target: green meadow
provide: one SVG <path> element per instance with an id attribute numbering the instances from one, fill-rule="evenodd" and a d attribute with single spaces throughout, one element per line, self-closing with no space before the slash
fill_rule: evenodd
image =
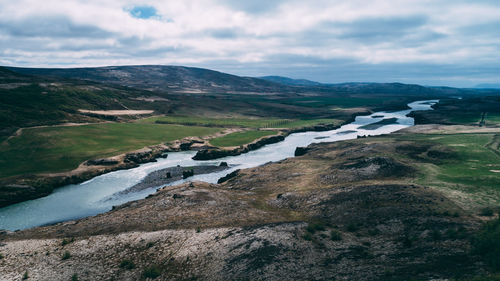
<path id="1" fill-rule="evenodd" d="M 236 132 L 221 137 L 210 140 L 210 143 L 215 146 L 224 147 L 238 146 L 249 143 L 261 137 L 277 134 L 277 131 L 257 131 L 252 131 Z"/>
<path id="2" fill-rule="evenodd" d="M 339 124 L 343 121 L 336 119 L 289 119 L 267 118 L 213 118 L 190 116 L 155 116 L 138 121 L 141 123 L 155 124 L 176 124 L 190 126 L 202 126 L 225 127 L 263 128 L 294 128 L 318 125 L 319 124 Z"/>
<path id="3" fill-rule="evenodd" d="M 460 200 L 467 198 L 478 205 L 485 206 L 498 206 L 500 203 L 500 153 L 499 149 L 500 139 L 500 134 L 486 133 L 481 134 L 475 133 L 464 133 L 462 134 L 414 134 L 398 136 L 398 140 L 412 140 L 421 143 L 430 143 L 445 148 L 447 152 L 436 161 L 418 161 L 421 168 L 421 174 L 417 182 L 420 184 L 434 187 Z M 471 205 L 466 207 L 475 207 Z"/>
<path id="4" fill-rule="evenodd" d="M 48 172 L 59 172 L 74 169 L 82 162 L 89 159 L 111 156 L 139 149 L 145 146 L 171 141 L 189 136 L 199 136 L 208 135 L 220 131 L 222 128 L 157 124 L 123 123 L 104 123 L 90 125 L 59 127 L 52 127 L 25 129 L 20 136 L 14 137 L 0 145 L 0 178 L 18 175 Z"/>

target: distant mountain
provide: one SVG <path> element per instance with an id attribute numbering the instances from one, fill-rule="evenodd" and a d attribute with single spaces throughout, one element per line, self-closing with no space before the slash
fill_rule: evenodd
<path id="1" fill-rule="evenodd" d="M 247 77 L 242 77 L 211 70 L 199 68 L 176 66 L 145 65 L 141 66 L 114 66 L 91 68 L 25 68 L 9 67 L 10 70 L 24 74 L 48 76 L 54 77 L 80 79 L 103 83 L 109 83 L 146 90 L 170 92 L 254 92 L 279 92 L 290 90 L 287 86 L 262 79 Z"/>
<path id="2" fill-rule="evenodd" d="M 396 94 L 402 94 L 411 96 L 418 95 L 422 96 L 435 95 L 440 96 L 461 95 L 473 94 L 477 92 L 473 90 L 462 89 L 447 87 L 427 87 L 415 84 L 391 83 L 359 82 L 349 82 L 333 84 L 317 82 L 305 79 L 296 79 L 280 76 L 264 76 L 258 78 L 292 87 L 299 87 L 304 91 L 314 90 L 322 93 L 349 94 L 387 94 L 391 95 Z"/>
<path id="3" fill-rule="evenodd" d="M 474 87 L 474 88 L 485 89 L 500 89 L 500 83 L 485 83 L 483 84 L 479 84 Z"/>
<path id="4" fill-rule="evenodd" d="M 29 68 L 7 67 L 8 71 L 24 75 L 33 75 L 50 79 L 75 79 L 100 83 L 107 85 L 118 85 L 143 90 L 167 93 L 235 93 L 239 92 L 254 93 L 271 93 L 290 94 L 312 92 L 328 95 L 343 94 L 380 94 L 418 96 L 441 96 L 474 94 L 482 91 L 471 89 L 461 89 L 445 87 L 426 87 L 418 85 L 395 83 L 382 83 L 358 82 L 335 84 L 324 84 L 304 79 L 295 79 L 278 76 L 269 76 L 258 78 L 238 76 L 207 69 L 179 66 L 143 65 L 135 66 L 113 66 L 89 68 Z"/>
<path id="5" fill-rule="evenodd" d="M 319 86 L 324 84 L 317 82 L 305 79 L 294 79 L 286 77 L 280 76 L 265 76 L 261 77 L 258 77 L 258 78 L 269 81 L 286 85 L 299 86 Z"/>
<path id="6" fill-rule="evenodd" d="M 0 84 L 9 83 L 13 83 L 17 82 L 19 83 L 29 81 L 31 81 L 33 78 L 28 75 L 24 75 L 19 73 L 14 72 L 4 67 L 0 67 Z"/>

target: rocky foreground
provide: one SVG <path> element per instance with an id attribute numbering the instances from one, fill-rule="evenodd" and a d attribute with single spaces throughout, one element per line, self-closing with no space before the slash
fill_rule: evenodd
<path id="1" fill-rule="evenodd" d="M 242 171 L 223 184 L 191 183 L 164 188 L 145 199 L 124 204 L 107 213 L 83 219 L 1 235 L 0 280 L 22 280 L 25 274 L 29 280 L 129 280 L 407 280 L 443 279 L 481 274 L 484 267 L 479 258 L 471 253 L 470 236 L 480 225 L 480 220 L 434 189 L 412 183 L 419 173 L 419 167 L 406 156 L 416 145 L 425 161 L 438 161 L 446 151 L 443 147 L 429 145 L 424 148 L 413 142 L 393 142 L 380 138 L 368 138 L 342 142 L 312 145 L 302 156 Z"/>

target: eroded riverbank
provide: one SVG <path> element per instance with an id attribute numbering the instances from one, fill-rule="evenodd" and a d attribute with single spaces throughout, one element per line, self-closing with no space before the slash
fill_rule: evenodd
<path id="1" fill-rule="evenodd" d="M 0 228 L 13 230 L 27 228 L 44 224 L 95 215 L 110 210 L 113 206 L 122 204 L 129 201 L 143 198 L 156 191 L 157 187 L 123 195 L 118 195 L 118 193 L 136 184 L 153 171 L 178 165 L 185 166 L 208 165 L 216 165 L 221 161 L 227 162 L 231 168 L 227 170 L 203 175 L 196 175 L 188 180 L 199 180 L 211 183 L 215 183 L 221 177 L 237 169 L 255 167 L 271 161 L 277 161 L 293 156 L 296 146 L 303 147 L 316 142 L 329 142 L 357 138 L 358 136 L 387 134 L 413 125 L 413 119 L 405 116 L 413 110 L 431 110 L 431 104 L 438 101 L 419 101 L 409 104 L 410 109 L 394 112 L 379 112 L 366 116 L 357 116 L 354 122 L 345 125 L 335 130 L 320 132 L 305 132 L 291 134 L 281 142 L 264 146 L 260 149 L 236 156 L 222 158 L 217 161 L 198 161 L 191 159 L 196 152 L 188 151 L 170 153 L 167 159 L 160 159 L 156 162 L 143 164 L 133 169 L 117 171 L 96 177 L 89 181 L 76 185 L 69 185 L 56 191 L 51 195 L 34 200 L 21 203 L 0 209 Z M 382 126 L 374 130 L 364 130 L 359 127 L 391 118 L 398 118 L 396 123 Z M 180 180 L 170 184 L 182 183 L 187 180 Z"/>

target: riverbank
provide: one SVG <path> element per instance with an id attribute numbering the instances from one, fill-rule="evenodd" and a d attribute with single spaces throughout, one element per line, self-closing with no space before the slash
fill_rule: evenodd
<path id="1" fill-rule="evenodd" d="M 152 162 L 170 152 L 189 150 L 198 150 L 211 156 L 202 160 L 214 159 L 230 155 L 236 155 L 260 148 L 265 145 L 278 142 L 283 140 L 285 136 L 295 132 L 314 131 L 323 131 L 335 128 L 339 126 L 327 125 L 315 125 L 315 126 L 293 129 L 280 129 L 278 135 L 260 138 L 240 148 L 225 149 L 217 148 L 211 145 L 209 140 L 245 130 L 241 128 L 227 128 L 220 132 L 202 137 L 188 137 L 164 144 L 148 146 L 138 150 L 121 154 L 111 157 L 88 160 L 80 164 L 76 169 L 66 172 L 29 175 L 1 180 L 0 183 L 0 208 L 21 202 L 46 196 L 52 193 L 54 189 L 71 184 L 79 184 L 100 175 L 114 171 L 132 168 L 144 163 Z M 196 157 L 196 161 L 203 158 Z M 218 153 L 219 157 L 213 157 Z"/>
<path id="2" fill-rule="evenodd" d="M 165 185 L 184 179 L 191 177 L 195 175 L 199 175 L 223 171 L 229 169 L 229 166 L 224 161 L 217 166 L 193 166 L 189 167 L 181 166 L 171 167 L 158 170 L 150 173 L 139 183 L 127 189 L 122 191 L 117 194 L 118 195 L 141 191 L 148 188 L 157 187 Z"/>
<path id="3" fill-rule="evenodd" d="M 340 128 L 341 126 L 354 121 L 354 117 L 345 122 L 341 125 L 329 124 L 316 125 L 312 126 L 293 129 L 282 130 L 281 129 L 277 135 L 269 136 L 262 137 L 250 143 L 236 147 L 222 148 L 221 147 L 204 149 L 199 150 L 193 158 L 195 160 L 212 160 L 229 156 L 235 156 L 243 154 L 260 148 L 266 145 L 275 143 L 283 141 L 286 137 L 293 133 L 306 132 L 318 132 L 334 130 Z M 273 129 L 267 129 L 270 130 L 275 130 Z"/>
<path id="4" fill-rule="evenodd" d="M 33 279 L 68 279 L 75 274 L 83 280 L 138 280 L 147 271 L 154 269 L 160 279 L 199 279 L 222 280 L 259 276 L 267 280 L 300 279 L 304 276 L 314 279 L 389 280 L 471 278 L 476 275 L 489 273 L 480 256 L 473 253 L 471 241 L 482 221 L 490 218 L 480 212 L 491 192 L 482 181 L 471 182 L 464 190 L 475 189 L 474 196 L 463 197 L 439 188 L 443 185 L 453 187 L 456 181 L 439 178 L 420 178 L 429 167 L 443 175 L 459 178 L 462 173 L 448 174 L 456 159 L 471 158 L 467 151 L 480 149 L 483 144 L 474 144 L 475 134 L 459 137 L 455 135 L 417 134 L 403 131 L 392 135 L 310 145 L 304 155 L 241 171 L 234 177 L 222 184 L 196 182 L 164 187 L 147 198 L 123 204 L 106 213 L 92 217 L 0 235 L 0 252 L 4 257 L 0 262 L 0 271 L 9 279 L 20 280 L 26 270 Z M 484 147 L 482 161 L 473 165 L 490 165 L 495 154 Z"/>
<path id="5" fill-rule="evenodd" d="M 25 228 L 99 214 L 108 211 L 114 206 L 148 196 L 153 190 L 128 194 L 121 196 L 110 196 L 133 185 L 153 171 L 178 165 L 187 166 L 195 166 L 204 163 L 190 159 L 195 155 L 195 151 L 188 151 L 184 152 L 170 152 L 168 159 L 162 159 L 155 163 L 147 163 L 135 168 L 111 173 L 96 177 L 79 185 L 69 185 L 64 191 L 60 190 L 48 196 L 35 200 L 0 209 L 0 225 L 12 230 Z M 291 134 L 283 141 L 267 145 L 257 150 L 235 156 L 228 157 L 224 160 L 232 167 L 236 166 L 240 169 L 259 166 L 274 161 L 280 161 L 286 158 L 294 156 L 295 148 L 307 146 L 312 143 L 337 141 L 355 138 L 360 135 L 371 135 L 388 134 L 395 131 L 413 124 L 413 119 L 405 116 L 412 110 L 405 110 L 396 112 L 379 112 L 366 116 L 359 116 L 355 118 L 355 122 L 347 124 L 336 130 L 323 131 L 330 128 L 320 127 L 319 131 Z M 398 117 L 398 124 L 387 125 L 374 130 L 363 130 L 358 127 L 377 122 L 384 118 L 393 118 Z M 227 174 L 223 172 L 217 172 L 204 175 L 196 175 L 193 179 L 214 183 Z M 408 105 L 414 110 L 426 110 L 430 108 L 428 100 L 421 102 L 414 102 Z M 34 209 L 43 210 L 36 214 L 32 213 Z M 190 143 L 183 148 L 189 149 Z"/>
<path id="6" fill-rule="evenodd" d="M 133 168 L 145 163 L 157 161 L 156 159 L 167 156 L 168 152 L 173 152 L 194 149 L 202 149 L 209 146 L 208 139 L 219 137 L 241 130 L 234 128 L 203 137 L 188 137 L 163 144 L 148 146 L 141 149 L 105 158 L 100 158 L 88 160 L 80 164 L 77 168 L 67 172 L 35 174 L 5 179 L 0 181 L 0 208 L 17 203 L 46 196 L 52 193 L 55 188 L 71 184 L 78 184 L 91 179 L 97 176 L 114 171 Z"/>

